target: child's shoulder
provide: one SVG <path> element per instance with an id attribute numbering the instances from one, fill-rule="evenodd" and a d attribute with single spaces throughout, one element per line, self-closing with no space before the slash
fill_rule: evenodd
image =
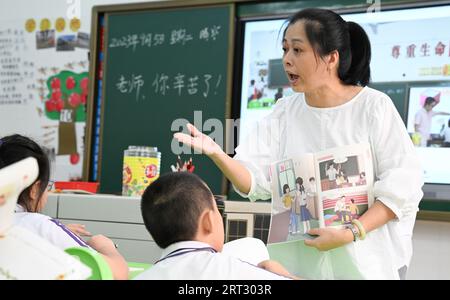
<path id="1" fill-rule="evenodd" d="M 25 220 L 30 222 L 35 221 L 41 222 L 50 220 L 51 218 L 48 216 L 40 213 L 24 212 L 19 212 L 15 213 L 15 218 L 16 220 L 21 221 Z"/>
<path id="2" fill-rule="evenodd" d="M 42 214 L 38 213 L 22 212 L 18 212 L 20 213 L 15 213 L 14 221 L 15 225 L 22 226 L 20 227 L 34 228 L 32 229 L 41 228 L 47 226 L 53 226 L 55 225 L 51 222 L 51 218 L 49 216 Z"/>

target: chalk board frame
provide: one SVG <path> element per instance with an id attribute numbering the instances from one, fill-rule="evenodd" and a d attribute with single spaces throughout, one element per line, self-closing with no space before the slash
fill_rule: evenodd
<path id="1" fill-rule="evenodd" d="M 106 62 L 102 68 L 103 78 L 100 77 L 99 70 L 102 64 L 101 56 L 106 57 L 107 46 L 105 46 L 103 51 L 101 43 L 107 41 L 108 17 L 114 14 L 148 12 L 160 10 L 165 12 L 186 9 L 199 8 L 230 7 L 230 12 L 228 46 L 228 53 L 226 97 L 224 104 L 225 108 L 225 114 L 224 118 L 230 118 L 231 114 L 231 97 L 233 66 L 235 27 L 235 3 L 240 2 L 249 2 L 257 0 L 244 1 L 246 0 L 217 0 L 213 1 L 199 0 L 191 1 L 171 1 L 129 4 L 109 5 L 94 6 L 92 10 L 91 37 L 90 61 L 89 74 L 89 90 L 87 106 L 87 115 L 84 154 L 86 158 L 83 163 L 83 180 L 100 182 L 100 176 L 102 164 L 102 152 L 95 153 L 95 143 L 98 147 L 102 144 L 104 115 L 103 114 L 104 108 L 102 104 L 102 98 L 105 93 L 105 84 L 99 86 L 99 82 L 104 81 L 107 67 Z M 228 184 L 226 178 L 222 175 L 221 193 L 225 194 Z M 225 137 L 224 141 L 226 150 L 228 140 Z M 103 27 L 103 36 L 101 36 L 102 32 Z"/>

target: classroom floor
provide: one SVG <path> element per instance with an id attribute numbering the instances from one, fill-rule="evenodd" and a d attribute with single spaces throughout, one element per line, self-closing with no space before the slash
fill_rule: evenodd
<path id="1" fill-rule="evenodd" d="M 413 256 L 407 276 L 407 279 L 420 280 L 418 279 L 450 280 L 450 222 L 445 222 L 425 221 L 417 220 L 414 231 L 413 240 Z"/>

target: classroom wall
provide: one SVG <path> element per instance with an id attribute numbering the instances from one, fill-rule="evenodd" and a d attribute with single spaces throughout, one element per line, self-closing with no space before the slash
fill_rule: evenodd
<path id="1" fill-rule="evenodd" d="M 75 180 L 81 178 L 83 161 L 85 119 L 86 115 L 82 96 L 88 92 L 82 89 L 81 81 L 88 76 L 89 63 L 88 65 L 89 40 L 85 38 L 90 34 L 92 6 L 98 5 L 145 2 L 154 2 L 154 0 L 43 0 L 1 0 L 0 5 L 0 137 L 14 133 L 20 133 L 31 137 L 48 149 L 53 163 L 52 175 L 54 180 Z M 76 88 L 69 90 L 60 89 L 61 94 L 53 93 L 55 88 L 49 84 L 54 77 L 58 77 L 61 85 L 65 85 L 66 79 L 71 76 L 76 82 Z M 46 103 L 53 97 L 61 99 L 64 106 L 60 112 L 56 104 Z M 75 16 L 81 21 L 77 24 L 70 23 Z M 43 29 L 50 29 L 49 33 L 42 35 Z M 42 37 L 41 43 L 36 40 L 38 36 Z M 45 24 L 44 19 L 48 19 L 49 23 Z M 80 96 L 72 96 L 74 92 Z M 59 45 L 58 40 L 63 41 Z"/>

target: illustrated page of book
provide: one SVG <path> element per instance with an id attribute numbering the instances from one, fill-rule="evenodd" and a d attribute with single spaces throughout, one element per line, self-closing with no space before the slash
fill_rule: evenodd
<path id="1" fill-rule="evenodd" d="M 320 215 L 317 208 L 315 174 L 313 154 L 306 154 L 296 158 L 283 160 L 271 164 L 272 211 L 271 223 L 268 240 L 268 243 L 280 243 L 308 239 L 312 237 L 306 233 L 312 228 L 318 228 L 320 223 L 319 219 Z"/>
<path id="2" fill-rule="evenodd" d="M 358 219 L 368 208 L 373 202 L 373 162 L 369 143 L 363 143 L 339 147 L 320 152 L 315 154 L 315 166 L 317 182 L 318 208 L 321 222 L 320 227 L 328 227 L 341 228 L 351 223 L 353 219 Z"/>

